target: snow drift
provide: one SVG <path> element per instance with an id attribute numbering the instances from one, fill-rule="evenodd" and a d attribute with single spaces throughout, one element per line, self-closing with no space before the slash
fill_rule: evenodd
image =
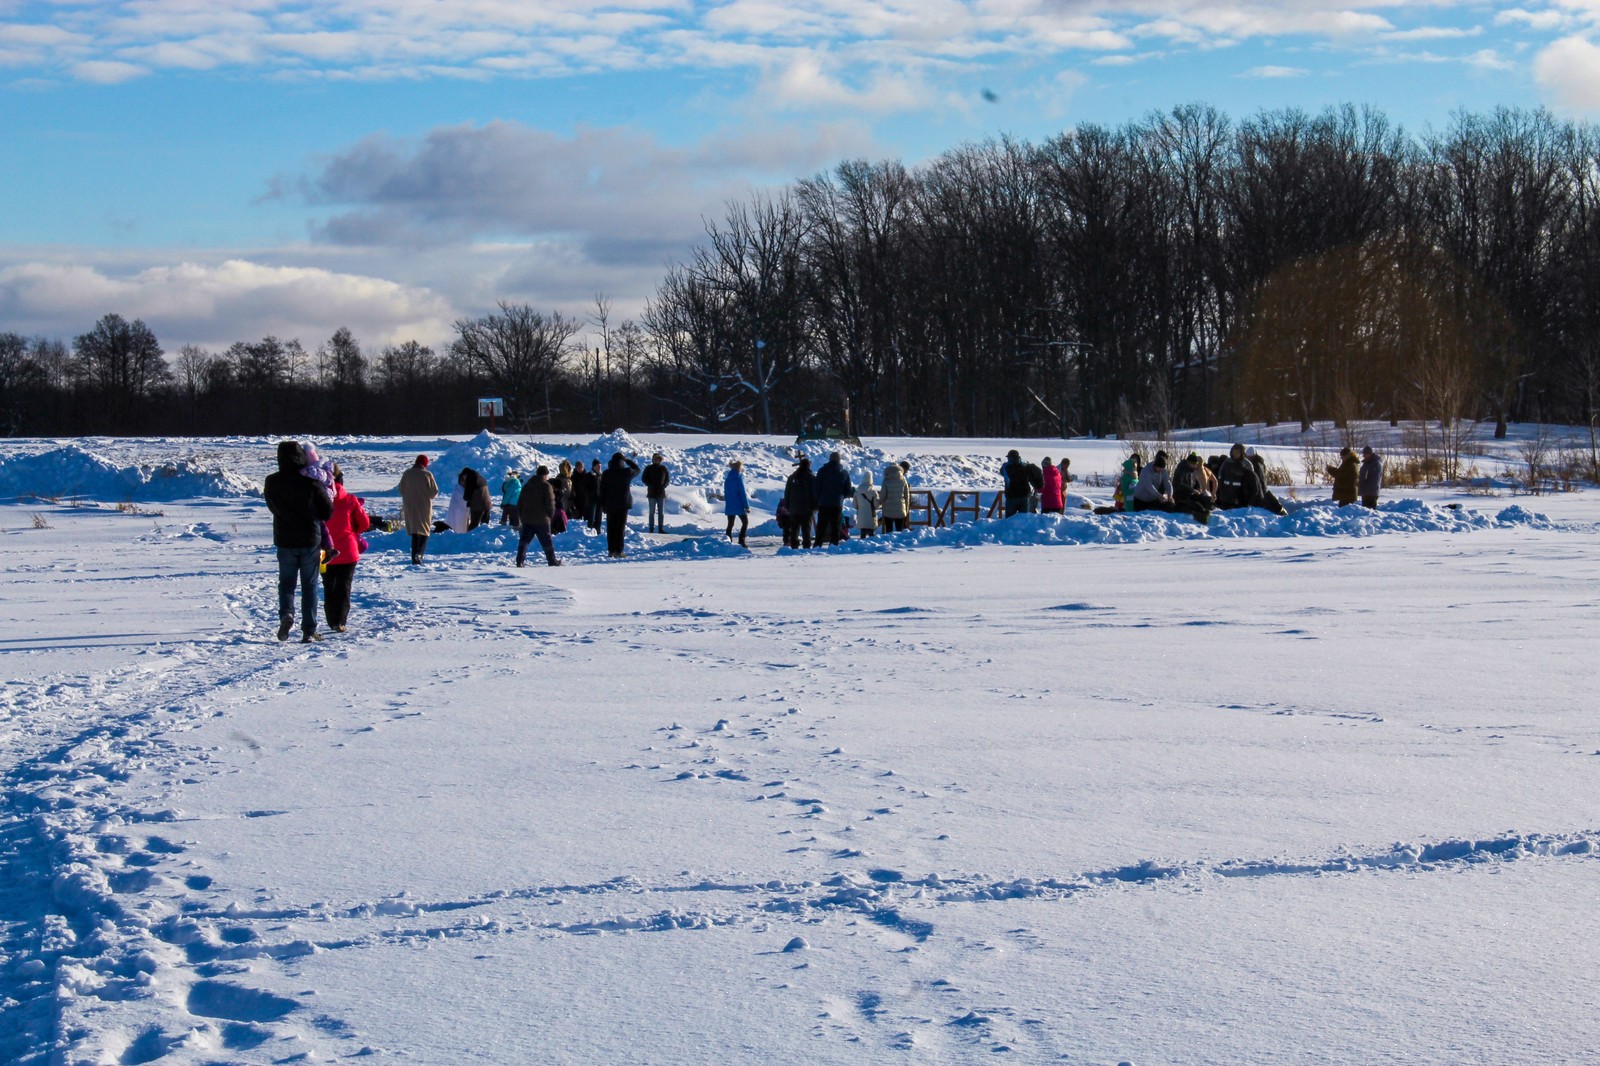
<path id="1" fill-rule="evenodd" d="M 176 501 L 188 499 L 260 495 L 260 489 L 245 478 L 223 468 L 203 464 L 191 459 L 171 460 L 158 465 L 146 464 L 119 467 L 100 455 L 72 444 L 46 452 L 0 458 L 0 499 L 27 496 L 87 499 L 108 502 L 137 501 Z"/>

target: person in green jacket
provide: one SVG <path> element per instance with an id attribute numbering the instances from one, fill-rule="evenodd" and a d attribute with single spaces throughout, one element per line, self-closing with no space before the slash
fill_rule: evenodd
<path id="1" fill-rule="evenodd" d="M 1116 506 L 1118 510 L 1131 510 L 1134 490 L 1138 484 L 1142 465 L 1137 454 L 1131 456 L 1123 462 L 1121 474 L 1116 492 Z"/>

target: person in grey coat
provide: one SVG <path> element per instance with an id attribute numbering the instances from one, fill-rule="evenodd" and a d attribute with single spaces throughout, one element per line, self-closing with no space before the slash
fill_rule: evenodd
<path id="1" fill-rule="evenodd" d="M 1172 481 L 1167 470 L 1167 458 L 1165 453 L 1158 453 L 1152 462 L 1143 468 L 1133 494 L 1133 507 L 1134 511 L 1147 510 L 1157 510 L 1167 512 L 1175 510 Z"/>
<path id="2" fill-rule="evenodd" d="M 1375 454 L 1370 446 L 1365 446 L 1362 451 L 1363 456 L 1358 473 L 1358 491 L 1362 505 L 1369 509 L 1376 509 L 1379 495 L 1382 486 L 1383 470 L 1381 459 Z"/>

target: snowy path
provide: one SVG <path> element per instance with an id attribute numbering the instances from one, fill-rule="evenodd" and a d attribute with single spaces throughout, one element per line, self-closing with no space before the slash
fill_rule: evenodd
<path id="1" fill-rule="evenodd" d="M 418 573 L 379 556 L 361 566 L 352 634 L 309 649 L 270 641 L 273 599 L 263 525 L 249 505 L 208 505 L 161 520 L 60 512 L 40 531 L 8 516 L 0 649 L 5 651 L 4 927 L 2 1059 L 26 1062 L 266 1062 L 359 1055 L 427 1062 L 879 1062 L 901 1048 L 916 1061 L 965 1061 L 1005 1049 L 1026 1062 L 1581 1060 L 1600 1035 L 1587 998 L 1597 976 L 1600 726 L 1591 713 L 1595 682 L 1592 532 L 1526 529 L 1348 539 L 943 549 L 877 555 L 648 560 L 516 571 L 501 558 L 450 555 Z"/>

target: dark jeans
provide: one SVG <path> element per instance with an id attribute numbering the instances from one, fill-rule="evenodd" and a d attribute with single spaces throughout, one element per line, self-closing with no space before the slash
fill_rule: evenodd
<path id="1" fill-rule="evenodd" d="M 1003 517 L 1008 518 L 1019 513 L 1024 513 L 1028 511 L 1030 497 L 1024 496 L 1004 496 L 1004 502 Z"/>
<path id="2" fill-rule="evenodd" d="M 600 531 L 601 527 L 602 506 L 599 500 L 595 500 L 590 506 L 587 521 L 590 528 L 596 532 Z"/>
<path id="3" fill-rule="evenodd" d="M 839 544 L 843 535 L 843 507 L 819 507 L 817 513 L 817 533 L 816 540 L 819 545 L 824 544 L 835 545 Z"/>
<path id="4" fill-rule="evenodd" d="M 413 564 L 420 563 L 426 548 L 428 540 L 428 535 L 424 534 L 411 534 L 411 559 Z"/>
<path id="5" fill-rule="evenodd" d="M 357 564 L 329 564 L 323 572 L 324 614 L 329 627 L 344 626 L 348 620 L 354 572 Z"/>
<path id="6" fill-rule="evenodd" d="M 732 540 L 735 521 L 739 523 L 738 543 L 743 547 L 746 543 L 746 539 L 749 522 L 748 512 L 735 515 L 727 515 L 726 537 Z"/>
<path id="7" fill-rule="evenodd" d="M 1371 509 L 1376 509 L 1378 505 L 1378 496 L 1374 495 L 1372 496 L 1365 496 L 1361 497 L 1361 501 L 1364 507 Z"/>
<path id="8" fill-rule="evenodd" d="M 525 563 L 528 545 L 536 536 L 544 551 L 548 563 L 553 566 L 556 562 L 550 525 L 546 523 L 523 523 L 520 527 L 516 561 L 519 566 Z"/>
<path id="9" fill-rule="evenodd" d="M 664 523 L 664 511 L 665 497 L 659 498 L 649 497 L 647 501 L 647 529 L 651 532 L 665 532 Z"/>
<path id="10" fill-rule="evenodd" d="M 1139 500 L 1135 498 L 1133 502 L 1133 511 L 1157 511 L 1171 513 L 1178 509 L 1174 503 L 1162 501 L 1151 502 Z"/>
<path id="11" fill-rule="evenodd" d="M 520 523 L 519 506 L 516 504 L 502 504 L 501 524 L 510 526 L 513 528 L 520 528 Z"/>
<path id="12" fill-rule="evenodd" d="M 880 521 L 880 525 L 884 533 L 903 532 L 908 528 L 908 520 L 904 518 L 897 518 L 883 517 Z"/>
<path id="13" fill-rule="evenodd" d="M 784 536 L 785 544 L 792 548 L 799 548 L 803 547 L 809 549 L 812 545 L 812 512 L 808 511 L 791 513 L 788 526 Z"/>
<path id="14" fill-rule="evenodd" d="M 470 517 L 469 522 L 469 532 L 483 525 L 487 525 L 492 523 L 492 511 L 484 511 L 474 510 L 469 512 Z"/>
<path id="15" fill-rule="evenodd" d="M 624 539 L 629 511 L 606 511 L 605 516 L 605 521 L 608 551 L 612 556 L 621 556 L 624 552 Z"/>
<path id="16" fill-rule="evenodd" d="M 279 621 L 292 625 L 294 617 L 294 593 L 298 582 L 300 589 L 302 629 L 304 633 L 315 632 L 317 627 L 316 612 L 320 551 L 318 547 L 303 548 L 277 548 L 279 575 Z"/>

